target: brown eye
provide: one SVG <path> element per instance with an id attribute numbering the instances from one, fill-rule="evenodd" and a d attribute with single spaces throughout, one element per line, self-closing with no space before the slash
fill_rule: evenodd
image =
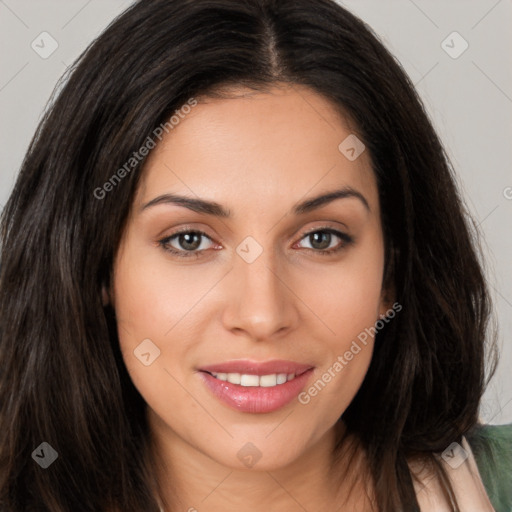
<path id="1" fill-rule="evenodd" d="M 163 249 L 171 253 L 181 257 L 199 256 L 201 252 L 209 248 L 208 245 L 203 243 L 204 240 L 213 241 L 206 234 L 200 231 L 184 230 L 167 237 L 159 242 Z"/>
<path id="2" fill-rule="evenodd" d="M 178 244 L 185 250 L 196 250 L 200 246 L 201 242 L 201 235 L 195 232 L 191 232 L 189 233 L 182 233 L 178 235 L 177 240 Z"/>
<path id="3" fill-rule="evenodd" d="M 332 236 L 331 233 L 323 231 L 318 231 L 308 235 L 310 243 L 314 249 L 324 250 L 330 247 L 331 240 Z"/>
<path id="4" fill-rule="evenodd" d="M 309 247 L 305 246 L 301 246 L 304 248 L 313 251 L 314 253 L 323 255 L 336 253 L 354 242 L 353 238 L 346 234 L 330 228 L 325 228 L 323 229 L 317 229 L 305 234 L 301 240 L 309 242 Z"/>

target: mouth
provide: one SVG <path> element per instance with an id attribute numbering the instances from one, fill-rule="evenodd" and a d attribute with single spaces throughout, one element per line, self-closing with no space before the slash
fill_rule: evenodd
<path id="1" fill-rule="evenodd" d="M 296 363 L 291 361 L 272 361 L 262 362 L 238 360 L 200 368 L 199 373 L 203 382 L 212 394 L 223 403 L 231 408 L 241 412 L 256 413 L 266 413 L 275 411 L 290 403 L 304 388 L 314 369 L 312 365 Z"/>
<path id="2" fill-rule="evenodd" d="M 292 373 L 288 374 L 284 373 L 264 375 L 260 376 L 252 374 L 228 373 L 207 372 L 216 379 L 245 387 L 274 387 L 283 384 L 296 378 L 296 374 Z"/>

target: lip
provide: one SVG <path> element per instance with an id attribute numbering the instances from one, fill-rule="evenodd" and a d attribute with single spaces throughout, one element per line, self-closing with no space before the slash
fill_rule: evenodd
<path id="1" fill-rule="evenodd" d="M 262 362 L 239 360 L 201 367 L 199 371 L 199 376 L 211 393 L 224 404 L 240 412 L 253 413 L 269 413 L 282 408 L 294 400 L 305 387 L 315 368 L 311 365 L 279 360 Z M 285 383 L 270 387 L 243 386 L 214 378 L 209 372 L 228 373 L 245 373 L 259 376 L 277 373 L 295 373 L 297 377 Z"/>
<path id="2" fill-rule="evenodd" d="M 283 373 L 300 375 L 313 367 L 313 365 L 299 363 L 287 360 L 271 360 L 262 362 L 247 360 L 234 360 L 201 367 L 198 370 L 205 372 L 250 374 L 259 376 L 273 374 Z"/>

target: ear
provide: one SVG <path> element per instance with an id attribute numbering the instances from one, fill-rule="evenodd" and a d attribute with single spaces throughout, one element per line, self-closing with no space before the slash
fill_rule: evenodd
<path id="1" fill-rule="evenodd" d="M 111 283 L 108 285 L 104 283 L 101 290 L 102 298 L 102 303 L 105 308 L 107 305 L 111 305 L 113 309 L 114 307 L 115 309 L 115 295 L 113 291 L 113 287 Z"/>
<path id="2" fill-rule="evenodd" d="M 109 294 L 106 286 L 102 286 L 102 304 L 104 307 L 110 304 L 111 303 Z"/>
<path id="3" fill-rule="evenodd" d="M 111 275 L 101 277 L 101 296 L 103 308 L 109 305 L 113 308 L 115 307 L 115 296 L 114 292 L 113 279 Z"/>
<path id="4" fill-rule="evenodd" d="M 389 254 L 389 257 L 383 278 L 382 288 L 378 314 L 379 314 L 379 318 L 387 317 L 387 312 L 394 306 L 396 299 L 396 290 L 394 280 L 394 262 L 398 251 L 392 247 Z"/>
<path id="5" fill-rule="evenodd" d="M 379 304 L 379 308 L 378 312 L 379 318 L 383 318 L 387 316 L 387 314 L 392 308 L 395 301 L 395 293 L 394 288 L 390 289 L 382 289 L 381 299 Z"/>

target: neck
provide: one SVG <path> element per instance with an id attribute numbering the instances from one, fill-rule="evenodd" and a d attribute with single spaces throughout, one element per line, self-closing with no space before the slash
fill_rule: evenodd
<path id="1" fill-rule="evenodd" d="M 267 512 L 271 510 L 289 511 L 331 509 L 333 504 L 344 505 L 344 510 L 369 510 L 365 491 L 360 477 L 364 467 L 364 452 L 353 436 L 347 436 L 334 458 L 333 454 L 336 441 L 336 434 L 334 426 L 289 464 L 268 470 L 253 468 L 242 469 L 222 465 L 180 437 L 152 412 L 148 410 L 148 418 L 151 434 L 151 455 L 155 462 L 157 486 L 164 512 L 181 510 L 191 512 L 207 508 L 211 512 L 231 510 L 245 510 L 249 512 Z"/>

